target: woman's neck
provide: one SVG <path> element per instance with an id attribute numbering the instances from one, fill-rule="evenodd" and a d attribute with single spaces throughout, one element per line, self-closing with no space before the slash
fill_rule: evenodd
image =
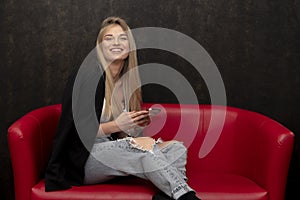
<path id="1" fill-rule="evenodd" d="M 114 80 L 118 80 L 119 78 L 120 73 L 122 69 L 124 62 L 123 60 L 117 60 L 113 62 L 112 62 L 109 67 L 110 70 L 113 78 Z"/>

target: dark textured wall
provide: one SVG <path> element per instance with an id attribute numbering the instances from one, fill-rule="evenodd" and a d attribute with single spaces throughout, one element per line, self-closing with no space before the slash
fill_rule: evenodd
<path id="1" fill-rule="evenodd" d="M 217 65 L 223 78 L 226 89 L 228 105 L 248 109 L 262 113 L 282 123 L 296 134 L 296 142 L 288 180 L 287 199 L 292 199 L 290 195 L 296 195 L 299 200 L 300 195 L 295 186 L 300 184 L 300 155 L 299 151 L 300 139 L 300 91 L 300 2 L 296 0 L 277 1 L 263 0 L 201 0 L 187 1 L 175 0 L 171 1 L 165 0 L 156 1 L 146 0 L 108 0 L 88 1 L 54 0 L 50 1 L 2 0 L 0 4 L 0 61 L 0 158 L 0 199 L 13 199 L 13 181 L 9 153 L 7 147 L 7 128 L 14 121 L 30 110 L 43 106 L 60 102 L 62 91 L 69 73 L 72 68 L 79 65 L 94 46 L 100 23 L 106 16 L 117 15 L 125 18 L 132 28 L 151 26 L 169 28 L 183 33 L 198 41 L 209 53 Z M 194 77 L 193 69 L 181 58 L 168 52 L 160 51 L 142 50 L 139 57 L 140 63 L 156 62 L 165 64 L 181 70 L 183 74 L 188 75 L 201 103 L 209 103 L 209 97 L 204 84 L 199 77 Z M 145 87 L 145 101 L 175 102 L 173 95 L 163 88 L 157 86 Z M 158 89 L 157 94 L 149 93 L 154 87 Z"/>

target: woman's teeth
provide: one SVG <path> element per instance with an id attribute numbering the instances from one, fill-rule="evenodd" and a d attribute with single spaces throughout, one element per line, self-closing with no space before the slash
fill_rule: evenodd
<path id="1" fill-rule="evenodd" d="M 115 48 L 111 49 L 111 52 L 115 53 L 119 53 L 122 52 L 122 49 L 120 48 Z"/>

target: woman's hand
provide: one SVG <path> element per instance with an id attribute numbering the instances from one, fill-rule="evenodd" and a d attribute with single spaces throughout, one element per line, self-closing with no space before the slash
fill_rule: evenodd
<path id="1" fill-rule="evenodd" d="M 145 110 L 141 110 L 143 111 L 135 111 L 127 112 L 123 112 L 119 115 L 115 121 L 116 124 L 120 131 L 126 132 L 127 131 L 130 129 L 143 125 L 143 126 L 147 125 L 150 121 L 149 114 L 149 112 Z"/>
<path id="2" fill-rule="evenodd" d="M 113 121 L 108 122 L 104 123 L 101 123 L 98 130 L 97 137 L 100 137 L 114 133 L 119 132 L 120 135 L 119 138 L 122 138 L 128 135 L 132 135 L 132 136 L 141 132 L 145 126 L 149 124 L 150 122 L 149 112 L 144 110 L 142 111 L 123 112 Z"/>

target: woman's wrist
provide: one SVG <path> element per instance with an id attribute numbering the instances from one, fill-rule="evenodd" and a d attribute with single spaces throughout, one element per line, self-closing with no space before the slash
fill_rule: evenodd
<path id="1" fill-rule="evenodd" d="M 121 131 L 119 127 L 117 125 L 115 121 L 108 121 L 110 122 L 101 123 L 99 127 L 98 136 L 102 136 L 106 135 L 107 136 L 111 134 L 116 132 L 120 132 Z"/>
<path id="2" fill-rule="evenodd" d="M 117 124 L 115 120 L 108 122 L 111 123 L 111 130 L 112 132 L 110 133 L 113 133 L 122 131 L 118 125 Z"/>

